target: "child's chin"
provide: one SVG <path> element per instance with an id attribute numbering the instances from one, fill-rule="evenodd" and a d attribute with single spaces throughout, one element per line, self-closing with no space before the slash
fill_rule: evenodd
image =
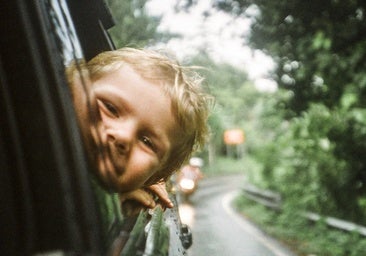
<path id="1" fill-rule="evenodd" d="M 121 192 L 121 185 L 120 181 L 121 177 L 121 174 L 118 174 L 115 169 L 111 164 L 109 161 L 104 161 L 100 160 L 97 165 L 98 165 L 96 176 L 97 176 L 103 188 L 110 192 Z"/>

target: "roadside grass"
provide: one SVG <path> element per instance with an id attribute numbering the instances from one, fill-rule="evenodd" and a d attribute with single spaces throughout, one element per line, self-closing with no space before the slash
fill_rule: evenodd
<path id="1" fill-rule="evenodd" d="M 239 196 L 234 201 L 234 208 L 247 218 L 257 225 L 263 231 L 287 245 L 293 252 L 300 256 L 361 256 L 366 255 L 366 239 L 358 234 L 345 232 L 329 228 L 324 222 L 313 223 L 288 211 L 284 211 L 279 213 L 266 208 L 266 207 L 247 199 L 243 196 Z"/>
<path id="2" fill-rule="evenodd" d="M 362 256 L 366 255 L 366 238 L 356 233 L 350 233 L 328 228 L 325 223 L 321 221 L 316 224 L 296 214 L 298 209 L 285 209 L 281 212 L 276 212 L 265 207 L 248 199 L 243 196 L 239 196 L 234 200 L 233 205 L 235 209 L 258 226 L 261 229 L 268 234 L 287 245 L 291 250 L 299 256 Z M 203 167 L 203 171 L 206 176 L 212 176 L 236 174 L 242 173 L 247 176 L 251 176 L 250 180 L 256 179 L 255 175 L 260 168 L 257 162 L 250 157 L 244 157 L 240 159 L 236 159 L 228 157 L 217 157 L 211 164 L 207 164 Z"/>

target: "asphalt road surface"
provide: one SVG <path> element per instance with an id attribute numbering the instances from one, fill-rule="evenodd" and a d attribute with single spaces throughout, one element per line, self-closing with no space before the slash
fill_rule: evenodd
<path id="1" fill-rule="evenodd" d="M 247 220 L 235 212 L 230 206 L 230 202 L 240 191 L 240 187 L 244 180 L 244 175 L 229 176 L 210 178 L 204 178 L 200 183 L 198 189 L 191 198 L 189 203 L 182 203 L 179 208 L 183 224 L 186 223 L 191 227 L 193 235 L 193 244 L 188 251 L 188 256 L 293 256 L 295 255 L 278 242 L 268 236 Z"/>

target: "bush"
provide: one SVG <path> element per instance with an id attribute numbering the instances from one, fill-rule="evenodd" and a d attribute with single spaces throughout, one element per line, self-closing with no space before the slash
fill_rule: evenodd
<path id="1" fill-rule="evenodd" d="M 349 233 L 329 228 L 322 220 L 317 223 L 311 222 L 304 218 L 294 213 L 294 211 L 284 211 L 278 214 L 270 210 L 265 207 L 247 199 L 243 196 L 238 196 L 234 202 L 236 209 L 249 219 L 258 225 L 262 230 L 288 245 L 288 247 L 299 255 L 305 255 L 340 256 L 353 256 L 366 255 L 366 240 L 357 233 Z"/>
<path id="2" fill-rule="evenodd" d="M 323 105 L 316 104 L 311 106 L 308 112 L 304 113 L 301 117 L 293 119 L 288 126 L 287 132 L 277 135 L 274 140 L 256 149 L 255 156 L 262 167 L 260 171 L 262 182 L 258 184 L 259 179 L 252 181 L 263 188 L 267 188 L 281 192 L 287 204 L 291 205 L 291 208 L 312 211 L 321 214 L 333 216 L 364 224 L 366 223 L 366 214 L 362 204 L 366 196 L 365 181 L 366 161 L 358 155 L 366 151 L 366 112 L 361 110 L 348 112 L 337 110 L 330 110 Z"/>

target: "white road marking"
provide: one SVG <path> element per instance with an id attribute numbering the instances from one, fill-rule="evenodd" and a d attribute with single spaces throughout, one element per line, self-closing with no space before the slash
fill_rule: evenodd
<path id="1" fill-rule="evenodd" d="M 238 195 L 239 191 L 234 191 L 225 195 L 222 200 L 222 205 L 224 209 L 230 217 L 236 221 L 244 230 L 252 235 L 257 241 L 261 243 L 274 253 L 277 256 L 290 256 L 280 250 L 265 236 L 255 227 L 249 223 L 244 220 L 242 216 L 235 212 L 230 205 L 230 204 L 234 198 Z"/>

